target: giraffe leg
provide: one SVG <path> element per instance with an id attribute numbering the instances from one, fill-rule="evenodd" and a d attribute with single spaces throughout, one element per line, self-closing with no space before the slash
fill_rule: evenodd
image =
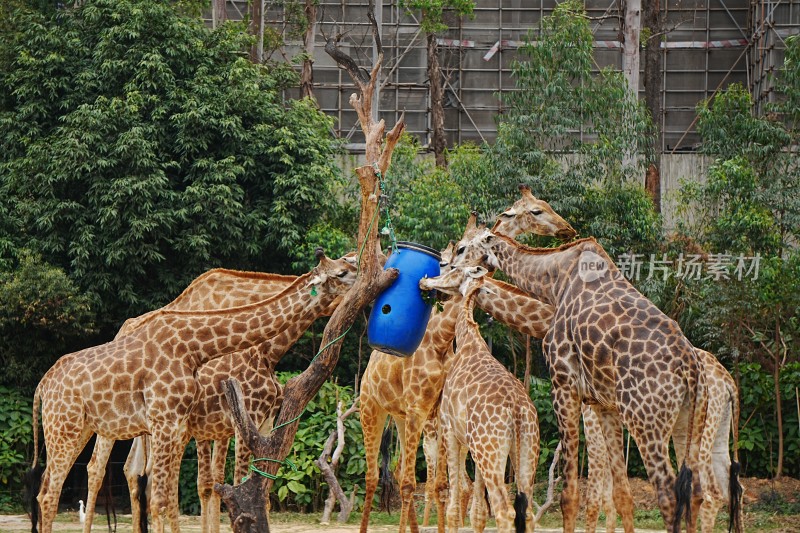
<path id="1" fill-rule="evenodd" d="M 221 484 L 225 482 L 225 469 L 228 449 L 230 439 L 222 439 L 214 442 L 212 465 L 213 482 Z M 213 489 L 213 483 L 210 488 L 211 496 L 209 503 L 209 520 L 211 533 L 220 533 L 220 512 L 221 500 L 219 495 Z"/>
<path id="2" fill-rule="evenodd" d="M 95 512 L 97 495 L 102 485 L 107 463 L 115 441 L 101 436 L 97 435 L 92 456 L 87 466 L 88 490 L 85 512 L 86 512 L 83 528 L 83 533 L 90 533 Z"/>
<path id="3" fill-rule="evenodd" d="M 449 495 L 446 515 L 447 529 L 449 533 L 457 533 L 462 514 L 460 507 L 460 469 L 458 464 L 462 446 L 458 441 L 452 430 L 445 428 L 444 437 L 446 439 L 447 459 L 447 469 L 449 485 Z"/>
<path id="4" fill-rule="evenodd" d="M 431 508 L 436 497 L 435 484 L 435 476 L 438 454 L 438 441 L 437 437 L 438 429 L 438 418 L 429 419 L 423 427 L 423 449 L 425 457 L 427 474 L 426 478 L 425 495 L 425 503 L 423 519 L 423 526 L 427 527 L 429 524 Z"/>
<path id="5" fill-rule="evenodd" d="M 72 466 L 80 453 L 92 435 L 92 431 L 84 427 L 77 431 L 64 433 L 71 435 L 77 435 L 70 438 L 61 438 L 53 442 L 47 442 L 47 432 L 45 433 L 47 456 L 47 464 L 42 477 L 42 481 L 37 500 L 40 506 L 41 518 L 41 533 L 52 533 L 52 525 L 58 510 L 58 504 L 64 482 Z"/>
<path id="6" fill-rule="evenodd" d="M 474 532 L 481 533 L 485 530 L 488 517 L 488 507 L 485 496 L 485 484 L 479 468 L 475 468 L 475 479 L 473 485 L 473 491 L 472 506 L 470 514 L 470 521 Z"/>
<path id="7" fill-rule="evenodd" d="M 485 451 L 473 448 L 472 453 L 476 466 L 476 470 L 480 470 L 489 496 L 491 508 L 495 517 L 498 533 L 512 533 L 515 513 L 509 504 L 508 494 L 505 483 L 505 468 L 509 453 L 510 441 L 502 443 L 495 443 L 494 449 Z"/>
<path id="8" fill-rule="evenodd" d="M 151 485 L 150 511 L 153 533 L 164 533 L 164 515 L 168 516 L 173 533 L 179 533 L 179 524 L 175 515 L 173 518 L 173 509 L 177 509 L 177 501 L 174 506 L 170 500 L 177 491 L 177 475 L 183 450 L 184 441 L 181 434 L 175 436 L 174 425 L 168 432 L 166 428 L 154 428 L 151 440 L 151 451 L 152 463 L 150 479 Z M 176 485 L 173 492 L 171 485 Z"/>
<path id="9" fill-rule="evenodd" d="M 466 470 L 466 462 L 468 451 L 468 449 L 464 447 L 461 451 L 461 455 L 459 459 L 459 465 L 460 471 L 459 478 L 460 482 L 461 506 L 462 515 L 459 524 L 460 526 L 464 525 L 469 509 L 470 502 L 474 493 L 474 489 L 473 484 Z"/>
<path id="10" fill-rule="evenodd" d="M 575 391 L 567 387 L 558 386 L 554 383 L 552 394 L 560 434 L 563 445 L 565 467 L 564 472 L 565 485 L 561 495 L 561 506 L 563 518 L 563 528 L 566 533 L 574 533 L 579 506 L 578 477 L 578 461 L 579 431 L 581 404 Z"/>
<path id="11" fill-rule="evenodd" d="M 201 529 L 204 533 L 211 531 L 211 494 L 213 490 L 212 456 L 211 441 L 196 441 L 197 457 L 197 490 L 200 503 L 201 523 Z"/>
<path id="12" fill-rule="evenodd" d="M 167 517 L 172 533 L 180 533 L 179 519 L 180 513 L 179 490 L 179 483 L 180 467 L 184 451 L 188 443 L 189 439 L 187 438 L 180 443 L 175 450 L 168 472 L 168 481 L 166 486 L 167 494 L 167 503 L 166 507 Z"/>
<path id="13" fill-rule="evenodd" d="M 447 444 L 445 439 L 443 426 L 440 419 L 439 426 L 439 430 L 437 434 L 437 461 L 435 473 L 435 482 L 437 513 L 437 533 L 445 533 L 446 514 L 445 510 L 448 494 L 447 456 L 448 456 Z"/>
<path id="14" fill-rule="evenodd" d="M 370 399 L 361 398 L 362 405 L 360 412 L 366 459 L 365 492 L 364 508 L 362 512 L 360 533 L 366 533 L 369 525 L 369 518 L 379 478 L 378 456 L 383 427 L 388 414 Z"/>
<path id="15" fill-rule="evenodd" d="M 412 533 L 418 533 L 419 529 L 413 497 L 416 486 L 416 457 L 424 422 L 427 418 L 427 413 L 423 414 L 413 411 L 408 411 L 405 422 L 397 424 L 399 436 L 402 446 L 400 474 L 401 509 L 399 527 L 399 532 L 404 533 L 407 525 Z"/>
<path id="16" fill-rule="evenodd" d="M 706 499 L 700 509 L 700 517 L 701 531 L 704 533 L 712 531 L 719 510 L 730 497 L 730 490 L 729 486 L 731 461 L 728 446 L 728 432 L 731 422 L 731 411 L 730 404 L 726 401 L 722 409 L 713 445 L 712 456 L 713 479 L 711 482 L 716 486 L 719 498 Z"/>
<path id="17" fill-rule="evenodd" d="M 535 526 L 535 514 L 533 493 L 534 489 L 535 476 L 540 450 L 540 443 L 537 413 L 534 411 L 519 423 L 519 435 L 515 442 L 520 443 L 516 447 L 515 454 L 518 458 L 518 464 L 514 470 L 518 494 L 523 493 L 527 498 L 527 506 L 525 518 L 526 532 L 533 533 Z"/>
<path id="18" fill-rule="evenodd" d="M 604 446 L 604 450 L 610 470 L 606 471 L 604 485 L 600 487 L 601 495 L 600 499 L 606 506 L 606 531 L 612 531 L 616 521 L 613 511 L 614 507 L 621 517 L 625 533 L 633 533 L 634 529 L 633 515 L 634 507 L 632 495 L 627 475 L 627 469 L 623 453 L 624 445 L 622 426 L 619 414 L 615 410 L 595 408 L 591 409 L 598 417 Z M 613 507 L 606 504 L 608 497 L 608 490 L 612 490 Z M 608 507 L 612 507 L 612 514 L 609 514 Z M 609 483 L 613 484 L 609 487 Z"/>
<path id="19" fill-rule="evenodd" d="M 139 491 L 138 480 L 139 476 L 146 473 L 146 465 L 147 461 L 146 452 L 147 444 L 146 440 L 148 437 L 143 435 L 134 439 L 123 469 L 129 490 L 132 520 L 132 532 L 137 533 L 140 531 L 140 524 Z"/>
<path id="20" fill-rule="evenodd" d="M 651 428 L 647 435 L 647 440 L 643 439 L 635 426 L 630 428 L 637 445 L 648 474 L 648 478 L 655 489 L 660 510 L 665 523 L 669 527 L 673 522 L 675 511 L 675 495 L 674 491 L 675 475 L 669 460 L 667 440 L 669 436 L 661 432 L 656 432 Z"/>

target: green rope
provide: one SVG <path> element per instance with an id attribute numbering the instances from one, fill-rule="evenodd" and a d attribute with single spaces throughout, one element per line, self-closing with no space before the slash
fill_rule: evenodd
<path id="1" fill-rule="evenodd" d="M 269 479 L 278 480 L 277 476 L 270 474 L 259 469 L 252 463 L 259 461 L 266 461 L 278 463 L 282 465 L 288 464 L 296 473 L 297 468 L 288 458 L 281 460 L 269 458 L 252 459 L 249 469 L 258 474 Z M 382 234 L 388 234 L 391 240 L 392 253 L 397 249 L 397 241 L 390 215 L 387 201 L 383 207 L 387 220 L 386 224 L 381 231 Z M 380 213 L 380 209 L 376 209 L 370 222 L 364 239 L 359 248 L 357 275 L 360 274 L 361 258 L 374 223 Z M 341 339 L 348 333 L 352 326 L 351 324 L 341 335 L 330 341 L 316 353 L 309 364 L 313 364 L 320 354 L 333 344 Z M 296 422 L 305 413 L 305 407 L 302 412 L 292 419 L 287 421 L 272 428 L 271 433 L 280 428 Z M 373 163 L 375 173 L 378 178 L 381 192 L 385 191 L 385 183 L 377 163 Z M 316 296 L 316 287 L 312 287 L 311 292 L 311 296 Z"/>
<path id="2" fill-rule="evenodd" d="M 269 458 L 253 458 L 249 466 L 250 470 L 262 476 L 272 480 L 277 480 L 278 478 L 276 475 L 270 474 L 256 467 L 254 463 L 261 461 L 273 462 L 278 463 L 282 465 L 288 465 L 295 472 L 297 472 L 297 468 L 295 464 L 287 458 L 282 461 Z M 247 476 L 242 479 L 242 481 L 247 480 Z"/>
<path id="3" fill-rule="evenodd" d="M 391 242 L 391 249 L 393 253 L 397 248 L 397 240 L 390 214 L 388 197 L 385 193 L 386 189 L 386 185 L 383 176 L 379 169 L 377 162 L 376 161 L 373 165 L 375 173 L 379 181 L 379 185 L 382 195 L 387 201 L 383 203 L 383 208 L 386 219 L 386 223 L 381 232 L 382 234 L 389 235 Z"/>

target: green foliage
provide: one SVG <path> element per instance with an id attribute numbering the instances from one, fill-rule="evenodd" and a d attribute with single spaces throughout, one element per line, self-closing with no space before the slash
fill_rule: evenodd
<path id="1" fill-rule="evenodd" d="M 777 424 L 774 412 L 770 412 L 769 408 L 775 402 L 775 390 L 771 373 L 759 363 L 741 363 L 738 368 L 740 379 L 741 411 L 741 423 L 739 439 L 739 453 L 745 476 L 761 476 L 774 475 L 777 458 Z M 800 386 L 800 363 L 794 362 L 786 365 L 781 371 L 780 384 L 785 445 L 784 468 L 787 473 L 796 472 L 800 469 L 800 434 L 798 434 L 798 415 L 796 407 L 796 388 Z"/>
<path id="2" fill-rule="evenodd" d="M 619 71 L 604 69 L 596 76 L 592 74 L 593 56 L 591 31 L 581 2 L 567 1 L 558 5 L 552 16 L 543 19 L 540 33 L 531 32 L 528 37 L 531 42 L 521 49 L 524 59 L 513 64 L 513 73 L 518 91 L 501 95 L 509 110 L 501 118 L 498 128 L 498 138 L 491 157 L 496 176 L 518 176 L 532 187 L 534 194 L 546 200 L 584 236 L 596 236 L 613 257 L 622 251 L 653 250 L 660 233 L 660 222 L 645 191 L 638 183 L 648 160 L 650 121 L 642 105 L 628 91 L 626 81 Z"/>
<path id="3" fill-rule="evenodd" d="M 717 158 L 710 170 L 707 183 L 684 187 L 682 203 L 698 211 L 698 220 L 703 217 L 720 218 L 704 231 L 699 228 L 685 229 L 716 249 L 726 248 L 780 254 L 782 249 L 800 234 L 800 164 L 791 146 L 798 133 L 788 125 L 771 117 L 752 116 L 752 97 L 740 84 L 733 84 L 716 96 L 713 101 L 704 101 L 698 108 L 698 131 L 703 137 L 702 151 Z M 782 79 L 782 88 L 790 95 L 800 90 L 790 84 L 797 84 L 799 78 L 790 76 Z"/>
<path id="4" fill-rule="evenodd" d="M 456 16 L 472 16 L 475 5 L 474 0 L 401 0 L 399 6 L 410 12 L 412 11 L 421 10 L 422 14 L 420 25 L 422 31 L 427 34 L 446 31 L 448 27 L 444 20 L 444 15 L 445 11 L 452 13 Z"/>
<path id="5" fill-rule="evenodd" d="M 63 352 L 94 332 L 96 302 L 77 288 L 61 269 L 43 262 L 41 258 L 28 252 L 22 252 L 15 267 L 0 271 L 0 384 L 13 386 L 23 391 L 32 393 L 38 380 Z"/>
<path id="6" fill-rule="evenodd" d="M 686 283 L 697 298 L 692 309 L 703 345 L 740 369 L 743 425 L 740 438 L 744 456 L 751 475 L 780 474 L 798 468 L 795 459 L 798 445 L 796 415 L 776 398 L 775 387 L 794 381 L 800 352 L 800 280 L 800 254 L 795 246 L 800 229 L 800 166 L 793 146 L 797 138 L 795 111 L 786 107 L 786 102 L 794 101 L 799 91 L 796 61 L 798 43 L 792 42 L 787 53 L 787 62 L 778 77 L 779 90 L 787 96 L 772 109 L 778 112 L 762 116 L 753 116 L 751 95 L 739 84 L 732 85 L 698 107 L 698 131 L 703 137 L 702 151 L 716 158 L 704 183 L 684 184 L 680 198 L 688 222 L 680 226 L 683 242 L 719 256 L 741 254 L 758 257 L 758 272 L 740 279 L 734 277 Z M 780 441 L 778 418 L 783 420 L 783 472 L 777 472 Z M 789 395 L 782 393 L 779 399 L 792 405 L 793 388 Z"/>
<path id="7" fill-rule="evenodd" d="M 18 390 L 0 385 L 0 510 L 8 510 L 19 504 L 12 495 L 20 488 L 19 483 L 25 470 L 29 468 L 28 447 L 32 443 L 31 424 L 32 402 L 28 396 L 21 394 Z"/>
<path id="8" fill-rule="evenodd" d="M 345 411 L 352 403 L 353 399 L 352 387 L 326 382 L 317 395 L 308 405 L 301 419 L 292 450 L 287 458 L 292 464 L 281 466 L 272 493 L 278 498 L 277 507 L 284 510 L 292 509 L 310 512 L 320 510 L 327 494 L 326 485 L 318 468 L 314 463 L 319 457 L 330 434 L 336 431 L 336 406 L 341 401 Z M 338 479 L 345 493 L 350 494 L 355 484 L 362 485 L 366 467 L 360 422 L 357 416 L 350 416 L 344 421 L 345 431 L 345 448 L 340 460 Z M 279 380 L 284 383 L 296 374 L 278 373 Z M 358 503 L 363 502 L 363 492 L 360 492 Z"/>
<path id="9" fill-rule="evenodd" d="M 273 271 L 288 267 L 286 253 L 302 243 L 307 229 L 316 222 L 335 173 L 329 120 L 308 101 L 281 102 L 280 90 L 288 80 L 281 70 L 250 63 L 245 56 L 249 39 L 238 25 L 227 24 L 212 33 L 198 20 L 183 17 L 164 2 L 96 0 L 52 18 L 19 8 L 10 12 L 11 24 L 16 30 L 0 46 L 0 107 L 0 138 L 5 149 L 0 154 L 2 209 L 25 230 L 20 238 L 24 245 L 40 252 L 46 260 L 68 270 L 82 289 L 99 295 L 104 317 L 115 326 L 121 319 L 158 306 L 207 268 L 219 265 Z"/>

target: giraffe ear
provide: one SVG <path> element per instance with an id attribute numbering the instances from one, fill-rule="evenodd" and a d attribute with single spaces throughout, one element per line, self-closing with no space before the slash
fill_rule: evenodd
<path id="1" fill-rule="evenodd" d="M 488 273 L 488 269 L 482 266 L 478 265 L 470 267 L 467 271 L 468 276 L 474 279 L 477 279 L 482 277 Z"/>

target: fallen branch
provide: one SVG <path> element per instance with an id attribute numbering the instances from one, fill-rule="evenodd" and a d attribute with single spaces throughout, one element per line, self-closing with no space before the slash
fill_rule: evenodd
<path id="1" fill-rule="evenodd" d="M 320 523 L 327 526 L 330 522 L 330 518 L 335 502 L 339 501 L 340 511 L 337 521 L 346 524 L 353 507 L 352 499 L 348 499 L 337 480 L 335 472 L 345 445 L 345 437 L 344 420 L 352 414 L 358 411 L 358 396 L 349 409 L 343 413 L 341 400 L 337 406 L 337 428 L 328 438 L 320 456 L 315 462 L 320 469 L 329 487 L 329 495 L 325 503 L 322 517 Z M 337 446 L 331 455 L 334 440 L 337 440 Z"/>
<path id="2" fill-rule="evenodd" d="M 536 514 L 534 518 L 535 523 L 538 523 L 546 511 L 553 505 L 554 501 L 555 486 L 561 481 L 561 476 L 555 477 L 555 471 L 559 461 L 562 445 L 560 441 L 554 452 L 552 463 L 549 469 L 548 480 L 548 485 L 545 502 L 540 506 L 534 502 L 534 506 L 536 507 Z"/>

